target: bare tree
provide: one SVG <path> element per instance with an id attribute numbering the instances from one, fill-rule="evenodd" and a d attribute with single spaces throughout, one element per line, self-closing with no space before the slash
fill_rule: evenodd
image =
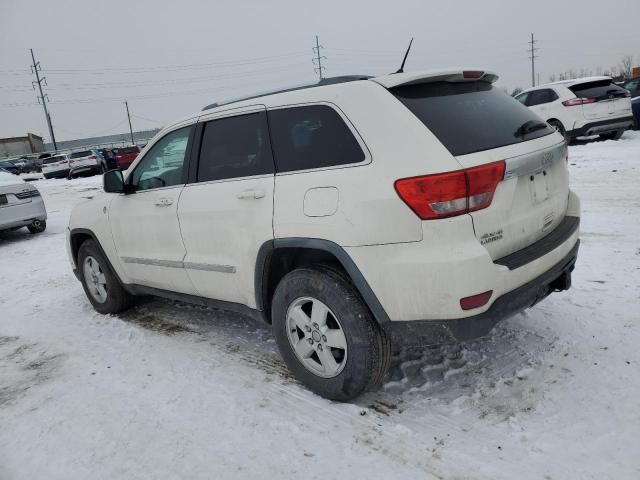
<path id="1" fill-rule="evenodd" d="M 622 75 L 625 80 L 631 78 L 632 75 L 633 59 L 631 55 L 626 55 L 622 57 L 619 65 L 620 75 Z"/>
<path id="2" fill-rule="evenodd" d="M 511 96 L 514 97 L 521 93 L 523 90 L 522 88 L 518 87 L 512 91 Z"/>
<path id="3" fill-rule="evenodd" d="M 604 74 L 603 69 L 601 66 L 597 66 L 599 67 L 596 67 L 596 75 L 601 76 Z"/>
<path id="4" fill-rule="evenodd" d="M 549 82 L 552 83 L 556 81 L 557 79 L 557 78 L 556 74 L 551 74 L 549 77 Z"/>

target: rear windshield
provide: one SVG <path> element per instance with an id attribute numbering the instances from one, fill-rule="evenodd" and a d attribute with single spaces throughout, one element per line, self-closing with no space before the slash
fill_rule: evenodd
<path id="1" fill-rule="evenodd" d="M 70 158 L 74 159 L 76 158 L 87 157 L 93 155 L 93 152 L 91 151 L 79 151 L 81 152 L 76 152 L 72 153 Z"/>
<path id="2" fill-rule="evenodd" d="M 463 155 L 522 142 L 550 134 L 555 132 L 529 109 L 516 100 L 486 82 L 459 83 L 436 82 L 423 84 L 401 86 L 391 89 L 392 93 L 428 128 L 453 155 Z"/>
<path id="3" fill-rule="evenodd" d="M 65 158 L 61 156 L 53 156 L 55 157 L 51 157 L 44 159 L 42 163 L 44 164 L 48 164 L 57 162 L 61 160 L 64 160 Z"/>
<path id="4" fill-rule="evenodd" d="M 625 97 L 627 93 L 625 89 L 614 84 L 608 79 L 603 80 L 593 81 L 590 82 L 581 83 L 568 87 L 578 98 L 593 98 L 597 100 Z"/>

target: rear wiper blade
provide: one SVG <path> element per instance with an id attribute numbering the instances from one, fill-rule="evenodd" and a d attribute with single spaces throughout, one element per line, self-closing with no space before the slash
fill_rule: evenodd
<path id="1" fill-rule="evenodd" d="M 530 120 L 521 125 L 514 133 L 514 136 L 518 137 L 520 136 L 524 136 L 529 133 L 546 128 L 547 128 L 547 124 L 536 120 Z"/>

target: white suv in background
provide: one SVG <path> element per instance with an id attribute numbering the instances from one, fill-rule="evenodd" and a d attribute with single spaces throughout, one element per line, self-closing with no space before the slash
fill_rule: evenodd
<path id="1" fill-rule="evenodd" d="M 95 310 L 114 314 L 130 306 L 136 295 L 151 294 L 243 312 L 272 324 L 277 344 L 288 367 L 310 389 L 328 398 L 346 401 L 379 383 L 389 366 L 391 341 L 426 345 L 465 340 L 487 334 L 496 323 L 537 303 L 551 293 L 568 289 L 578 250 L 579 200 L 569 189 L 566 145 L 562 137 L 525 107 L 492 85 L 498 76 L 488 72 L 455 70 L 427 73 L 402 73 L 373 78 L 360 76 L 325 79 L 318 84 L 222 104 L 214 104 L 165 128 L 147 145 L 125 175 L 115 170 L 104 174 L 105 193 L 75 207 L 70 218 L 67 247 L 72 266 Z"/>
<path id="2" fill-rule="evenodd" d="M 516 96 L 518 101 L 530 108 L 544 120 L 554 127 L 570 141 L 577 137 L 597 135 L 604 139 L 618 140 L 625 130 L 630 128 L 634 122 L 631 109 L 630 93 L 625 89 L 614 84 L 610 77 L 589 77 L 556 82 L 531 88 Z"/>

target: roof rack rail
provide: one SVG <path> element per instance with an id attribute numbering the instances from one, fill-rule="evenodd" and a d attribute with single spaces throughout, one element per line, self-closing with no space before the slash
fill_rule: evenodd
<path id="1" fill-rule="evenodd" d="M 322 78 L 319 82 L 290 88 L 272 91 L 231 100 L 213 103 L 204 107 L 202 111 L 207 110 L 221 106 L 271 95 L 317 87 L 363 80 L 367 80 L 374 77 L 367 75 L 345 75 L 343 76 L 338 76 L 334 77 Z"/>

